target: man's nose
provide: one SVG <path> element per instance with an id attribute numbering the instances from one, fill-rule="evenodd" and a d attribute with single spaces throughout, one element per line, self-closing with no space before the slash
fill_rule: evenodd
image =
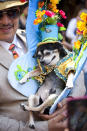
<path id="1" fill-rule="evenodd" d="M 7 24 L 11 21 L 10 18 L 6 15 L 8 14 L 3 14 L 3 16 L 1 20 L 2 24 L 8 25 Z"/>

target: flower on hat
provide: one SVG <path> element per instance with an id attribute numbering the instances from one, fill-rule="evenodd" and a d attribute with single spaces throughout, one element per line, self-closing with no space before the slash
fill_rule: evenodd
<path id="1" fill-rule="evenodd" d="M 59 11 L 59 12 L 62 17 L 62 18 L 66 19 L 67 18 L 64 11 L 62 10 Z"/>
<path id="2" fill-rule="evenodd" d="M 74 50 L 74 55 L 73 59 L 76 60 L 76 58 L 78 58 L 75 65 L 77 65 L 74 67 L 77 67 L 78 63 L 80 60 L 83 54 L 83 51 L 86 49 L 87 45 L 87 13 L 83 12 L 82 12 L 80 16 L 81 20 L 77 21 L 77 31 L 76 32 L 78 36 L 80 35 L 79 41 L 78 39 L 75 43 L 74 41 L 73 52 Z"/>
<path id="3" fill-rule="evenodd" d="M 26 0 L 19 0 L 22 2 L 26 2 Z"/>
<path id="4" fill-rule="evenodd" d="M 57 3 L 58 5 L 60 0 L 50 0 L 50 1 L 48 4 L 47 1 L 39 1 L 38 4 L 38 8 L 36 12 L 36 20 L 35 18 L 34 23 L 35 25 L 39 24 L 43 24 L 45 29 L 45 25 L 57 25 L 59 27 L 63 27 L 63 23 L 62 25 L 60 21 L 62 19 L 60 18 L 66 19 L 66 16 L 64 11 L 62 10 L 57 9 Z"/>

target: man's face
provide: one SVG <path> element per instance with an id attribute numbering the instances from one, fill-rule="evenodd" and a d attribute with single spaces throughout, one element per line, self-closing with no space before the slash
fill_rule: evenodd
<path id="1" fill-rule="evenodd" d="M 11 8 L 4 10 L 0 11 L 0 39 L 1 41 L 12 42 L 14 38 L 14 36 L 16 32 L 16 29 L 17 31 L 19 24 L 18 26 L 19 22 L 19 18 L 20 10 L 17 6 L 16 8 Z"/>

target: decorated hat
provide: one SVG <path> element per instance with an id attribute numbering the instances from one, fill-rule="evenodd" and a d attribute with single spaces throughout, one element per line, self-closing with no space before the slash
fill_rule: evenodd
<path id="1" fill-rule="evenodd" d="M 18 6 L 22 6 L 26 4 L 27 2 L 27 0 L 0 0 L 0 10 L 2 10 L 13 7 Z"/>
<path id="2" fill-rule="evenodd" d="M 47 0 L 49 1 L 45 0 L 39 0 L 38 5 L 38 9 L 36 11 L 36 20 L 35 18 L 34 23 L 35 25 L 39 24 L 40 40 L 41 40 L 39 44 L 38 42 L 38 46 L 44 44 L 51 43 L 55 43 L 59 40 L 58 36 L 58 32 L 62 27 L 62 31 L 64 29 L 65 31 L 64 25 L 60 22 L 61 18 L 66 19 L 66 16 L 64 11 L 63 10 L 59 10 L 57 6 L 58 5 L 60 0 Z"/>

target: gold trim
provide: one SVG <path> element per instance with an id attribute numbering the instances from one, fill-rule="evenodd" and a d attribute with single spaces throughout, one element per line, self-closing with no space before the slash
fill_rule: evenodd
<path id="1" fill-rule="evenodd" d="M 56 42 L 62 44 L 61 42 L 57 41 L 49 41 L 47 42 L 41 42 L 37 44 L 37 47 L 41 45 L 52 43 L 55 44 Z"/>

